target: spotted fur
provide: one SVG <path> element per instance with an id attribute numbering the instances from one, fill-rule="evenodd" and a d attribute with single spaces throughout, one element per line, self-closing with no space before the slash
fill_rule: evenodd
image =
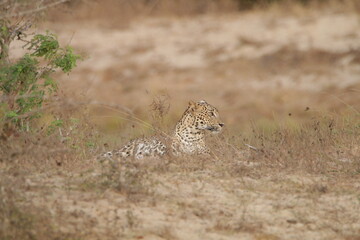
<path id="1" fill-rule="evenodd" d="M 224 123 L 220 120 L 218 111 L 216 108 L 204 101 L 194 102 L 190 100 L 188 107 L 181 118 L 177 123 L 173 134 L 169 140 L 158 136 L 154 136 L 149 138 L 139 138 L 131 141 L 120 149 L 110 152 L 105 153 L 103 156 L 109 158 L 119 157 L 122 158 L 130 158 L 141 159 L 145 157 L 155 157 L 162 156 L 166 154 L 176 155 L 189 154 L 210 154 L 210 151 L 207 147 L 205 141 L 205 136 L 207 131 L 215 134 L 221 132 Z"/>

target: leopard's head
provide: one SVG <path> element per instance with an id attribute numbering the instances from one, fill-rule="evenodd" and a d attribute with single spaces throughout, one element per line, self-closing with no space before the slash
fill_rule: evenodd
<path id="1" fill-rule="evenodd" d="M 222 128 L 224 127 L 224 123 L 220 119 L 218 110 L 214 107 L 206 102 L 207 101 L 201 100 L 203 101 L 196 102 L 190 101 L 189 104 L 187 111 L 191 114 L 194 119 L 195 127 L 196 129 L 201 130 L 207 130 L 215 134 L 221 132 Z"/>

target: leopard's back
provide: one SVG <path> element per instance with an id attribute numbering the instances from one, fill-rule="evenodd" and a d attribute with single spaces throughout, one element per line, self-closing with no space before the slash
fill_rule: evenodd
<path id="1" fill-rule="evenodd" d="M 119 149 L 108 152 L 103 155 L 103 157 L 114 158 L 130 158 L 141 159 L 147 157 L 157 157 L 165 155 L 169 151 L 167 145 L 163 139 L 153 136 L 155 137 L 144 138 L 140 138 L 134 139 L 129 142 Z"/>

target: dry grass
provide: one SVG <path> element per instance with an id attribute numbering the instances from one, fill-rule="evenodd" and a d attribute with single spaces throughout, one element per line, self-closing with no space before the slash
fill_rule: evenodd
<path id="1" fill-rule="evenodd" d="M 252 236 L 256 239 L 281 239 L 302 230 L 302 236 L 350 237 L 359 234 L 359 224 L 355 209 L 359 209 L 356 183 L 360 173 L 360 124 L 358 112 L 347 116 L 325 115 L 314 119 L 308 124 L 278 124 L 271 129 L 266 125 L 253 125 L 252 130 L 241 135 L 228 133 L 212 138 L 210 142 L 215 156 L 210 158 L 202 157 L 189 157 L 125 161 L 113 163 L 98 163 L 88 156 L 96 155 L 98 146 L 82 147 L 82 153 L 72 144 L 60 141 L 62 135 L 32 134 L 41 140 L 35 141 L 27 136 L 14 136 L 2 140 L 1 211 L 3 224 L 0 233 L 2 239 L 82 239 L 116 239 L 120 237 L 129 239 L 155 236 L 166 239 L 186 239 L 186 235 L 179 233 L 186 228 L 189 235 L 201 226 L 205 227 L 207 236 L 231 236 L 235 238 Z M 77 134 L 70 137 L 81 146 L 85 146 L 88 140 L 81 137 L 87 130 L 85 122 L 81 122 Z M 298 227 L 287 233 L 275 230 L 285 224 Z M 178 227 L 161 223 L 164 217 L 178 223 Z M 13 155 L 14 150 L 4 151 L 13 145 L 24 152 Z M 184 227 L 181 222 L 192 222 L 193 228 Z M 56 146 L 66 149 L 55 154 Z M 20 142 L 26 140 L 28 149 Z M 97 146 L 105 139 L 97 139 Z M 256 150 L 248 148 L 246 144 L 254 146 Z M 334 200 L 340 205 L 332 206 Z M 268 214 L 276 216 L 274 221 Z M 166 107 L 157 105 L 156 109 Z M 308 205 L 309 201 L 317 204 Z"/>
<path id="2" fill-rule="evenodd" d="M 34 204 L 31 198 L 25 197 L 24 192 L 33 190 L 33 189 L 43 188 L 43 186 L 33 186 L 27 179 L 27 174 L 17 172 L 13 170 L 7 171 L 1 170 L 0 193 L 0 238 L 6 240 L 11 240 L 22 239 L 26 240 L 37 239 L 77 239 L 81 236 L 78 233 L 64 234 L 56 223 L 60 216 L 53 214 L 54 209 L 45 209 Z"/>

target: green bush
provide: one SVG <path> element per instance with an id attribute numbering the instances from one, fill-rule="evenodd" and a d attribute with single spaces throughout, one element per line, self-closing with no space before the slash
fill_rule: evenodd
<path id="1" fill-rule="evenodd" d="M 69 72 L 75 67 L 77 62 L 81 57 L 75 54 L 70 46 L 64 48 L 60 46 L 58 41 L 55 35 L 47 32 L 46 34 L 37 34 L 24 46 L 28 52 L 15 63 L 10 63 L 4 56 L 0 61 L 0 85 L 1 103 L 2 120 L 5 122 L 11 121 L 19 128 L 23 127 L 25 122 L 33 118 L 38 117 L 46 97 L 54 94 L 57 90 L 57 82 L 51 76 L 55 71 L 60 70 L 65 73 Z M 6 36 L 6 28 L 2 28 L 2 37 Z"/>

